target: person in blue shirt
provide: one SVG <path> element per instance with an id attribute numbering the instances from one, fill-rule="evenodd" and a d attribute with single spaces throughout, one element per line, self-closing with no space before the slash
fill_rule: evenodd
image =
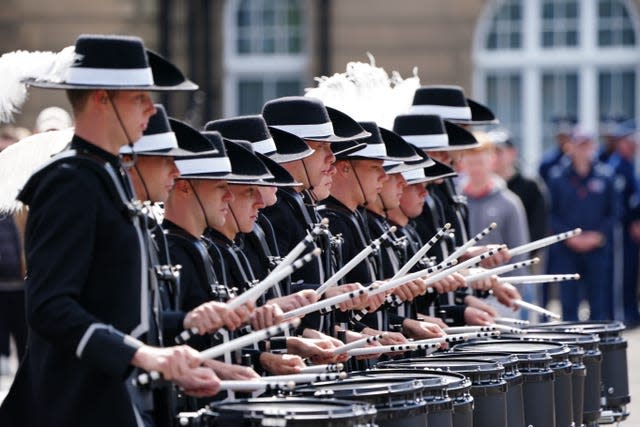
<path id="1" fill-rule="evenodd" d="M 614 306 L 614 315 L 616 308 L 623 311 L 615 318 L 623 317 L 626 325 L 633 326 L 640 324 L 640 316 L 638 312 L 637 287 L 638 275 L 638 260 L 640 245 L 640 240 L 633 237 L 634 223 L 640 224 L 640 217 L 637 213 L 640 202 L 638 195 L 639 188 L 637 182 L 634 162 L 636 153 L 637 131 L 634 120 L 629 120 L 619 124 L 612 133 L 612 137 L 614 144 L 614 150 L 607 160 L 607 164 L 614 170 L 616 181 L 616 189 L 618 193 L 621 212 L 619 232 L 614 240 L 622 253 L 620 257 L 614 258 L 622 261 L 621 289 L 615 293 Z"/>
<path id="2" fill-rule="evenodd" d="M 586 293 L 590 309 L 590 320 L 604 320 L 611 319 L 612 288 L 611 283 L 611 261 L 612 255 L 611 238 L 613 227 L 619 216 L 618 201 L 614 187 L 613 173 L 610 167 L 595 160 L 595 138 L 577 127 L 565 145 L 568 161 L 567 165 L 558 164 L 549 171 L 548 183 L 551 200 L 551 223 L 552 233 L 557 233 L 579 227 L 583 230 L 581 234 L 556 245 L 550 246 L 549 265 L 549 273 L 579 273 L 582 279 L 575 283 L 559 284 L 562 306 L 563 320 L 578 320 L 578 307 L 582 297 L 581 292 Z"/>
<path id="3" fill-rule="evenodd" d="M 566 162 L 565 147 L 570 137 L 571 133 L 577 122 L 576 116 L 568 115 L 556 116 L 552 118 L 552 122 L 556 141 L 556 146 L 548 149 L 544 152 L 539 167 L 538 174 L 546 183 L 550 170 L 557 164 Z"/>

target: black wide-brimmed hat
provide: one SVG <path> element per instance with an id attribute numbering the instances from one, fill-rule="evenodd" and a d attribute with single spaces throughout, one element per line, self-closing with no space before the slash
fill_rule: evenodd
<path id="1" fill-rule="evenodd" d="M 65 61 L 64 65 L 53 63 L 48 74 L 26 78 L 23 82 L 36 87 L 55 89 L 93 89 L 126 90 L 165 91 L 196 90 L 198 86 L 184 77 L 178 68 L 159 55 L 145 48 L 142 40 L 138 37 L 106 35 L 80 35 L 77 40 L 74 47 L 63 53 L 67 58 L 71 56 L 71 61 Z"/>
<path id="2" fill-rule="evenodd" d="M 462 88 L 458 86 L 438 85 L 420 87 L 415 91 L 412 105 L 409 111 L 410 114 L 418 114 L 439 115 L 445 120 L 460 124 L 477 125 L 496 124 L 498 121 L 492 111 L 487 107 L 466 97 Z"/>
<path id="3" fill-rule="evenodd" d="M 235 140 L 245 140 L 250 142 L 254 151 L 268 157 L 274 161 L 279 163 L 283 163 L 302 159 L 314 153 L 303 140 L 292 134 L 274 128 L 274 130 L 269 129 L 262 116 L 258 115 L 252 115 L 216 120 L 208 122 L 205 126 L 205 131 L 214 130 L 220 132 L 224 137 Z"/>
<path id="4" fill-rule="evenodd" d="M 287 187 L 298 187 L 304 185 L 301 183 L 296 181 L 288 171 L 278 163 L 267 156 L 257 152 L 253 152 L 262 162 L 273 176 L 271 179 L 265 179 L 265 184 L 258 184 L 262 186 Z"/>
<path id="5" fill-rule="evenodd" d="M 321 100 L 315 98 L 299 96 L 294 96 L 274 99 L 267 102 L 264 106 L 262 111 L 262 115 L 269 126 L 277 128 L 293 134 L 303 139 L 330 143 L 352 141 L 361 137 L 359 136 L 343 136 L 338 133 L 333 124 L 326 107 Z"/>
<path id="6" fill-rule="evenodd" d="M 358 122 L 358 125 L 364 129 L 370 136 L 360 140 L 360 142 L 366 144 L 361 148 L 354 152 L 344 147 L 348 147 L 351 142 L 335 142 L 331 144 L 332 150 L 338 160 L 377 160 L 403 162 L 403 157 L 390 156 L 387 151 L 386 145 L 381 135 L 380 130 L 375 122 Z"/>
<path id="7" fill-rule="evenodd" d="M 452 151 L 470 149 L 480 146 L 472 133 L 461 127 L 448 121 L 443 121 L 440 116 L 435 115 L 406 114 L 397 116 L 394 121 L 393 130 L 409 143 L 413 144 L 422 150 L 431 151 Z"/>
<path id="8" fill-rule="evenodd" d="M 169 122 L 178 142 L 178 146 L 182 149 L 192 152 L 192 156 L 175 160 L 176 165 L 180 173 L 179 178 L 184 179 L 225 179 L 231 175 L 231 165 L 224 146 L 221 135 L 216 132 L 211 132 L 210 135 L 204 135 L 189 125 L 176 119 L 169 118 Z"/>
<path id="9" fill-rule="evenodd" d="M 275 185 L 266 181 L 272 179 L 273 181 L 274 177 L 270 172 L 266 165 L 262 162 L 254 152 L 252 148 L 252 144 L 244 140 L 234 140 L 223 138 L 225 148 L 231 163 L 231 169 L 232 175 L 226 180 L 231 184 L 238 184 L 268 186 Z"/>
<path id="10" fill-rule="evenodd" d="M 384 161 L 383 166 L 387 174 L 393 174 L 400 173 L 416 169 L 420 169 L 432 166 L 434 162 L 428 155 L 421 150 L 405 141 L 401 136 L 390 130 L 380 127 L 379 129 L 389 155 L 396 158 L 402 158 L 402 162 L 392 161 Z"/>
<path id="11" fill-rule="evenodd" d="M 344 112 L 330 107 L 326 107 L 330 119 L 333 125 L 334 130 L 337 135 L 350 139 L 350 141 L 343 142 L 340 149 L 336 152 L 333 144 L 332 149 L 335 155 L 340 155 L 353 153 L 365 147 L 367 144 L 361 141 L 371 136 L 371 133 L 366 130 L 356 121 Z"/>
<path id="12" fill-rule="evenodd" d="M 431 159 L 433 163 L 432 166 L 412 170 L 404 172 L 402 174 L 408 185 L 429 182 L 450 177 L 455 177 L 457 174 L 454 169 L 434 159 Z"/>
<path id="13" fill-rule="evenodd" d="M 132 145 L 123 145 L 119 151 L 121 155 L 158 156 L 171 157 L 190 157 L 195 153 L 179 148 L 176 137 L 170 126 L 168 117 L 164 108 L 161 104 L 155 104 L 156 113 L 150 117 L 147 127 L 144 132 L 142 137 Z"/>

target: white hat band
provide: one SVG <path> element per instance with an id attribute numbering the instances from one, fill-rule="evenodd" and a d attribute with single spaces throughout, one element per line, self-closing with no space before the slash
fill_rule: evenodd
<path id="1" fill-rule="evenodd" d="M 268 154 L 277 151 L 277 148 L 273 139 L 269 138 L 267 139 L 251 143 L 253 150 L 261 154 Z"/>
<path id="2" fill-rule="evenodd" d="M 445 134 L 434 134 L 430 135 L 402 135 L 402 138 L 406 141 L 415 145 L 421 149 L 437 148 L 449 146 L 448 136 Z"/>
<path id="3" fill-rule="evenodd" d="M 425 179 L 426 177 L 425 173 L 424 172 L 424 168 L 418 168 L 409 171 L 403 172 L 402 171 L 402 175 L 405 179 L 407 181 L 415 180 L 420 179 Z"/>
<path id="4" fill-rule="evenodd" d="M 71 67 L 68 70 L 65 83 L 72 84 L 86 85 L 125 86 L 150 86 L 154 84 L 151 68 L 125 69 L 97 68 Z"/>
<path id="5" fill-rule="evenodd" d="M 183 159 L 175 161 L 181 176 L 184 175 L 188 175 L 208 173 L 227 173 L 231 172 L 231 165 L 228 157 L 204 157 L 206 158 Z"/>
<path id="6" fill-rule="evenodd" d="M 378 143 L 374 144 L 366 144 L 365 147 L 347 155 L 347 157 L 365 157 L 378 158 L 387 156 L 386 148 L 383 143 Z"/>
<path id="7" fill-rule="evenodd" d="M 163 133 L 148 135 L 143 135 L 138 141 L 134 142 L 133 151 L 129 145 L 122 146 L 119 154 L 131 154 L 135 152 L 143 152 L 174 149 L 172 148 L 178 148 L 177 141 L 174 132 Z"/>
<path id="8" fill-rule="evenodd" d="M 412 105 L 409 110 L 410 114 L 439 115 L 443 119 L 472 120 L 471 109 L 468 107 L 457 107 L 437 105 Z"/>
<path id="9" fill-rule="evenodd" d="M 325 137 L 333 135 L 334 133 L 333 127 L 331 122 L 321 123 L 323 124 L 293 125 L 272 125 L 272 127 L 291 133 L 301 138 L 306 139 L 313 139 L 313 137 Z"/>

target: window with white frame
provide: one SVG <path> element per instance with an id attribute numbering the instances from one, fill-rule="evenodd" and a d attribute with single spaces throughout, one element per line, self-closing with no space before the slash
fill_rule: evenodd
<path id="1" fill-rule="evenodd" d="M 494 109 L 502 123 L 519 139 L 515 141 L 521 148 L 522 165 L 525 172 L 534 173 L 543 150 L 552 144 L 551 118 L 556 115 L 575 115 L 584 126 L 596 132 L 600 116 L 616 114 L 636 118 L 639 112 L 640 47 L 637 42 L 640 20 L 635 2 L 627 0 L 489 0 L 477 25 L 474 43 L 474 95 Z"/>
<path id="2" fill-rule="evenodd" d="M 224 111 L 226 116 L 259 113 L 267 100 L 288 95 L 301 95 L 307 79 L 308 70 L 307 37 L 308 26 L 307 7 L 308 0 L 226 0 L 224 20 L 225 30 L 225 43 L 224 66 L 225 70 L 224 89 Z"/>

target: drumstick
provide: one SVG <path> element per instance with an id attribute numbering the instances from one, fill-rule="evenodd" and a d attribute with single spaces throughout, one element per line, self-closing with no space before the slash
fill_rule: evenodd
<path id="1" fill-rule="evenodd" d="M 523 261 L 502 266 L 487 270 L 474 274 L 465 277 L 465 281 L 469 283 L 483 279 L 495 275 L 503 274 L 511 271 L 529 266 L 537 263 L 541 260 L 538 258 L 534 258 L 532 259 Z"/>
<path id="2" fill-rule="evenodd" d="M 502 317 L 498 317 L 493 320 L 497 324 L 510 325 L 514 325 L 525 326 L 530 324 L 529 320 L 524 320 L 512 318 Z"/>
<path id="3" fill-rule="evenodd" d="M 392 352 L 402 352 L 411 351 L 417 349 L 417 345 L 411 343 L 403 344 L 382 346 L 368 347 L 352 349 L 348 351 L 349 356 L 356 356 L 376 354 L 380 354 Z"/>
<path id="4" fill-rule="evenodd" d="M 493 325 L 489 325 L 487 326 L 465 326 L 449 327 L 442 329 L 448 334 L 454 334 L 474 332 L 482 332 L 495 331 L 497 328 Z"/>
<path id="5" fill-rule="evenodd" d="M 409 271 L 417 262 L 421 260 L 428 250 L 446 233 L 446 231 L 450 229 L 451 225 L 450 223 L 446 223 L 444 226 L 439 229 L 436 233 L 421 249 L 417 251 L 415 255 L 404 264 L 396 273 L 392 278 L 393 279 L 401 276 L 409 272 Z"/>
<path id="6" fill-rule="evenodd" d="M 498 331 L 499 331 L 503 333 L 518 334 L 525 334 L 526 332 L 525 330 L 512 326 L 496 324 L 495 324 L 491 326 L 495 327 Z"/>
<path id="7" fill-rule="evenodd" d="M 324 282 L 321 286 L 316 289 L 316 294 L 321 295 L 328 289 L 338 283 L 338 281 L 359 264 L 376 249 L 380 246 L 382 241 L 388 239 L 390 234 L 396 231 L 397 227 L 392 226 L 377 239 L 372 242 L 363 249 L 352 259 L 332 276 Z"/>
<path id="8" fill-rule="evenodd" d="M 295 388 L 296 383 L 292 381 L 287 382 L 283 381 L 250 380 L 222 380 L 220 383 L 220 391 L 253 391 L 264 390 L 268 391 L 283 390 L 291 390 Z"/>
<path id="9" fill-rule="evenodd" d="M 554 319 L 561 319 L 561 316 L 557 314 L 536 305 L 526 302 L 522 300 L 513 300 L 513 303 L 523 309 L 530 310 Z"/>
<path id="10" fill-rule="evenodd" d="M 471 247 L 473 246 L 497 227 L 497 223 L 493 222 L 479 233 L 471 239 L 469 240 L 444 259 L 442 262 L 444 263 L 449 261 L 453 259 L 456 259 L 464 253 Z"/>
<path id="11" fill-rule="evenodd" d="M 264 292 L 306 264 L 316 257 L 320 255 L 321 251 L 318 247 L 312 251 L 312 252 L 284 267 L 275 272 L 270 273 L 265 279 L 228 302 L 229 308 L 234 309 L 248 302 L 257 300 Z"/>
<path id="12" fill-rule="evenodd" d="M 500 335 L 499 331 L 476 331 L 474 332 L 460 333 L 422 340 L 412 341 L 413 344 L 428 344 L 449 343 L 453 343 L 461 341 L 465 341 L 469 339 L 476 338 L 491 337 Z"/>
<path id="13" fill-rule="evenodd" d="M 286 322 L 248 334 L 227 342 L 210 348 L 200 352 L 198 356 L 200 360 L 212 359 L 232 351 L 240 349 L 244 347 L 283 333 L 286 330 L 297 327 L 300 323 L 300 319 L 295 319 L 289 322 Z M 161 373 L 153 371 L 148 373 L 142 373 L 132 380 L 133 386 L 143 386 L 162 378 Z"/>
<path id="14" fill-rule="evenodd" d="M 363 347 L 367 345 L 378 341 L 384 337 L 388 335 L 388 333 L 384 333 L 382 334 L 365 337 L 346 344 L 340 347 L 333 349 L 332 352 L 334 356 L 340 354 L 344 353 L 352 349 Z"/>
<path id="15" fill-rule="evenodd" d="M 314 365 L 301 368 L 300 373 L 310 374 L 313 373 L 336 372 L 342 371 L 345 366 L 341 363 L 336 363 L 334 364 L 330 364 Z"/>
<path id="16" fill-rule="evenodd" d="M 322 225 L 328 224 L 328 219 L 323 218 L 320 224 L 317 224 L 310 233 L 295 246 L 281 261 L 272 271 L 273 273 L 290 264 L 298 258 L 306 248 L 314 242 L 314 235 L 320 234 L 321 226 Z"/>
<path id="17" fill-rule="evenodd" d="M 249 289 L 227 303 L 227 307 L 232 310 L 237 308 L 250 301 L 254 301 L 270 288 L 309 262 L 315 257 L 319 256 L 321 250 L 317 248 L 315 250 L 289 265 L 271 273 L 264 279 L 253 287 Z M 182 344 L 186 342 L 192 337 L 198 334 L 198 329 L 194 327 L 183 331 L 174 339 L 177 344 Z"/>
<path id="18" fill-rule="evenodd" d="M 347 376 L 347 372 L 328 372 L 326 373 L 296 374 L 271 376 L 263 377 L 268 381 L 275 381 L 279 382 L 283 381 L 288 382 L 293 382 L 297 384 L 304 383 L 308 383 L 322 381 L 332 381 L 341 379 L 345 379 Z"/>
<path id="19" fill-rule="evenodd" d="M 576 228 L 576 229 L 561 233 L 534 241 L 514 248 L 509 249 L 510 256 L 514 256 L 529 252 L 561 241 L 577 235 L 582 232 L 581 228 Z"/>
<path id="20" fill-rule="evenodd" d="M 580 279 L 580 274 L 566 274 L 564 275 L 529 275 L 521 276 L 499 277 L 498 280 L 501 283 L 512 283 L 510 284 L 529 283 L 531 284 L 536 283 L 541 283 L 554 282 L 576 280 Z"/>

